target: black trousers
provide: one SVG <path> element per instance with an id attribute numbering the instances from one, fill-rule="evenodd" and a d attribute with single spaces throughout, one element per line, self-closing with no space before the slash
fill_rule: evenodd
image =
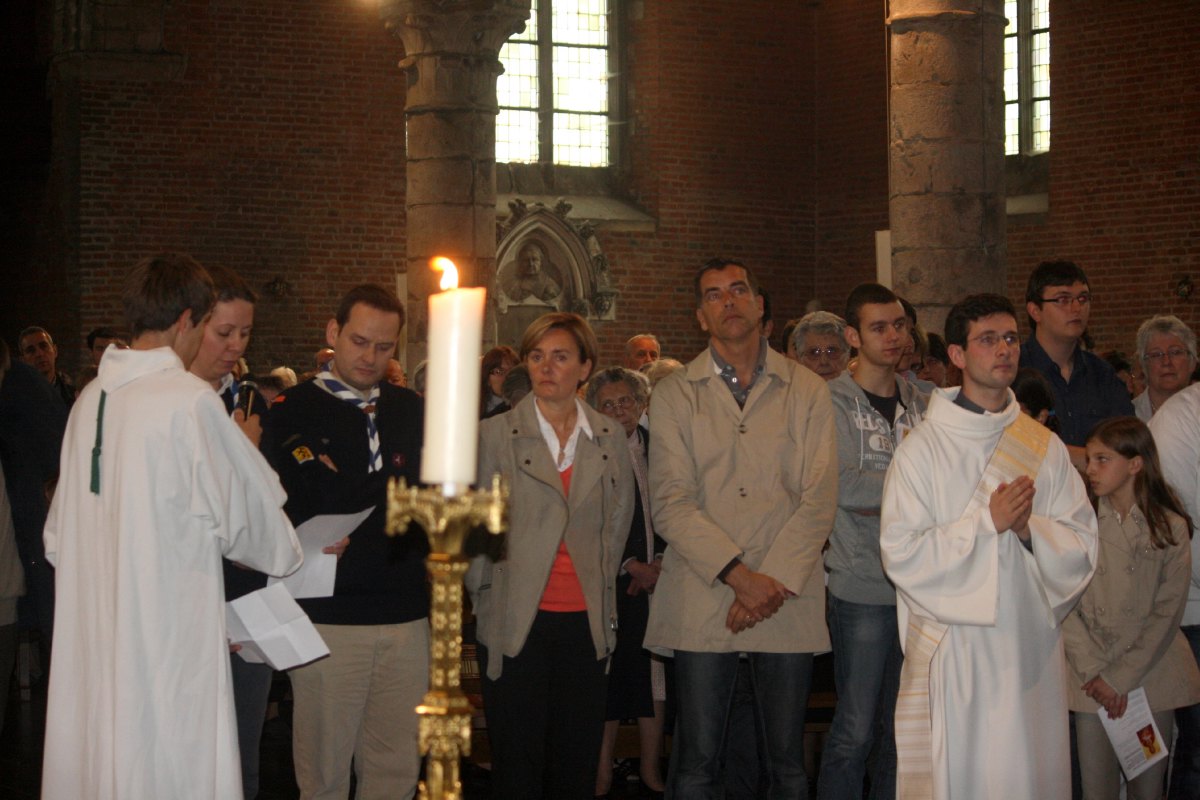
<path id="1" fill-rule="evenodd" d="M 566 613 L 538 611 L 523 649 L 515 658 L 503 657 L 502 675 L 495 681 L 483 677 L 482 688 L 492 756 L 492 797 L 498 800 L 590 800 L 593 796 L 606 707 L 607 690 L 606 659 L 597 660 L 585 612 Z M 487 664 L 487 648 L 479 644 L 480 664 Z"/>

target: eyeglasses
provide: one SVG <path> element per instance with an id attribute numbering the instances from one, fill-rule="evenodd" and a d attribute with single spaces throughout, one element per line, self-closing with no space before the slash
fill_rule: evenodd
<path id="1" fill-rule="evenodd" d="M 636 399 L 631 396 L 626 395 L 621 397 L 616 400 L 609 400 L 603 401 L 600 405 L 600 409 L 604 414 L 609 414 L 619 409 L 623 411 L 627 411 L 633 409 L 637 404 Z"/>
<path id="2" fill-rule="evenodd" d="M 1165 351 L 1157 350 L 1145 353 L 1142 357 L 1144 361 L 1151 362 L 1181 359 L 1192 355 L 1185 349 L 1176 347 L 1172 347 Z"/>
<path id="3" fill-rule="evenodd" d="M 1090 302 L 1090 293 L 1084 292 L 1078 295 L 1062 294 L 1047 298 L 1041 298 L 1041 303 L 1051 303 L 1056 305 L 1063 309 L 1069 309 L 1074 303 L 1078 303 L 1082 307 L 1087 306 Z"/>
<path id="4" fill-rule="evenodd" d="M 504 375 L 508 372 L 508 368 L 501 366 L 496 366 L 491 368 L 488 375 L 495 376 Z"/>
<path id="5" fill-rule="evenodd" d="M 823 348 L 815 347 L 801 351 L 801 356 L 815 361 L 819 360 L 823 357 L 833 359 L 840 357 L 844 352 L 842 349 L 834 347 L 827 347 Z"/>
<path id="6" fill-rule="evenodd" d="M 1020 341 L 1019 336 L 1015 333 L 998 334 L 989 332 L 968 340 L 968 342 L 976 342 L 987 349 L 993 349 L 997 347 L 1002 340 L 1006 346 L 1014 348 L 1019 347 Z"/>

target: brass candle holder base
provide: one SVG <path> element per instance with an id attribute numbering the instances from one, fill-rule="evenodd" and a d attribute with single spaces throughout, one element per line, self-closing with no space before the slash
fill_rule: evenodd
<path id="1" fill-rule="evenodd" d="M 496 475 L 489 490 L 458 490 L 451 485 L 438 489 L 409 488 L 404 480 L 389 482 L 386 531 L 391 535 L 403 534 L 413 521 L 426 531 L 431 551 L 425 562 L 431 579 L 431 644 L 430 687 L 417 711 L 419 718 L 419 750 L 426 757 L 426 780 L 420 783 L 420 800 L 461 800 L 460 758 L 470 754 L 472 706 L 461 689 L 463 579 L 470 563 L 463 547 L 469 531 L 483 525 L 490 534 L 499 535 L 507 529 L 507 492 Z"/>

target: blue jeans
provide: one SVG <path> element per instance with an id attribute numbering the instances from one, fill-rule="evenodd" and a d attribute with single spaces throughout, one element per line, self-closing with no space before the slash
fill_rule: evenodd
<path id="1" fill-rule="evenodd" d="M 1169 800 L 1194 800 L 1200 796 L 1200 704 L 1176 709 L 1176 722 L 1178 734 L 1173 760 L 1172 774 L 1168 796 Z M 1189 625 L 1181 628 L 1189 643 L 1198 663 L 1200 663 L 1200 625 Z"/>
<path id="2" fill-rule="evenodd" d="M 723 781 L 725 789 L 725 800 L 758 800 L 764 791 L 765 779 L 760 783 L 760 777 L 766 774 L 761 765 L 760 753 L 764 748 L 761 743 L 753 687 L 748 660 L 739 659 L 737 678 L 726 728 L 724 751 Z"/>
<path id="3" fill-rule="evenodd" d="M 837 702 L 831 727 L 823 751 L 819 773 L 818 796 L 823 800 L 861 800 L 869 756 L 875 755 L 870 769 L 871 785 L 870 798 L 895 798 L 896 752 L 894 733 L 894 716 L 903 656 L 900 646 L 895 606 L 863 604 L 842 600 L 830 594 L 828 598 L 827 616 L 833 649 Z"/>
<path id="4" fill-rule="evenodd" d="M 683 800 L 700 800 L 724 797 L 721 769 L 723 745 L 737 678 L 739 653 L 675 652 L 675 673 L 678 704 L 676 725 L 666 796 Z M 808 784 L 804 766 L 804 727 L 813 661 L 812 653 L 750 653 L 748 658 L 760 737 L 765 752 L 760 756 L 767 772 L 765 798 L 808 798 Z"/>

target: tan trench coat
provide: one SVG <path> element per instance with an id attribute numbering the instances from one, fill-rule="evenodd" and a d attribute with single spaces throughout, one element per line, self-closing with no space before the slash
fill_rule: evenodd
<path id="1" fill-rule="evenodd" d="M 1099 704 L 1085 695 L 1080 687 L 1097 674 L 1122 694 L 1143 685 L 1152 711 L 1163 711 L 1200 702 L 1200 670 L 1179 627 L 1189 587 L 1191 564 L 1190 542 L 1183 518 L 1173 517 L 1172 533 L 1177 543 L 1162 550 L 1152 546 L 1143 513 L 1135 507 L 1122 523 L 1106 498 L 1100 498 L 1097 514 L 1100 540 L 1098 563 L 1093 580 L 1062 626 L 1069 669 L 1069 706 L 1072 711 L 1096 713 Z"/>
<path id="2" fill-rule="evenodd" d="M 466 578 L 477 622 L 477 639 L 488 647 L 488 664 L 482 667 L 493 680 L 501 677 L 502 655 L 514 657 L 521 652 L 533 622 L 561 540 L 564 536 L 586 600 L 589 624 L 598 660 L 610 654 L 615 646 L 616 611 L 615 583 L 633 512 L 634 482 L 624 430 L 614 421 L 584 406 L 594 439 L 580 433 L 572 474 L 569 498 L 564 497 L 561 480 L 539 427 L 531 393 L 510 412 L 482 421 L 479 455 L 479 484 L 490 485 L 492 474 L 500 473 L 510 487 L 510 514 L 505 559 L 494 563 L 482 556 L 475 559 Z"/>
<path id="3" fill-rule="evenodd" d="M 744 408 L 739 408 L 706 349 L 697 359 L 656 386 L 651 403 L 650 492 L 655 528 L 669 544 L 652 602 L 645 646 L 661 651 L 677 649 L 696 652 L 818 652 L 829 648 L 821 551 L 831 529 L 837 501 L 837 454 L 831 399 L 824 381 L 811 371 L 768 350 L 764 371 L 752 388 Z M 726 616 L 735 594 L 716 578 L 719 572 L 736 556 L 750 569 L 771 575 L 795 593 L 773 617 L 736 635 L 725 627 Z"/>

